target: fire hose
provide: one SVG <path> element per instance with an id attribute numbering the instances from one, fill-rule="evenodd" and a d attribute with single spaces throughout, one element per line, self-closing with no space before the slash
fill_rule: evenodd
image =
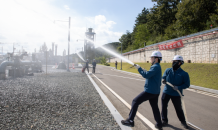
<path id="1" fill-rule="evenodd" d="M 188 121 L 186 110 L 184 100 L 182 95 L 178 89 L 177 91 L 179 94 L 181 98 L 182 106 L 182 108 L 184 112 L 186 122 L 191 126 L 200 130 L 202 130 L 202 129 L 196 126 L 189 122 Z M 166 82 L 166 84 L 167 84 L 173 88 L 175 86 L 171 84 L 172 83 Z"/>

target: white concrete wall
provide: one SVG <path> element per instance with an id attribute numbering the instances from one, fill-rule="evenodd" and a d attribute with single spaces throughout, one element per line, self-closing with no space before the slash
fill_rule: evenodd
<path id="1" fill-rule="evenodd" d="M 214 34 L 192 39 L 185 41 L 183 40 L 184 47 L 175 49 L 167 50 L 163 50 L 159 52 L 161 52 L 163 57 L 162 62 L 163 63 L 171 63 L 174 56 L 175 55 L 179 55 L 183 56 L 185 62 L 187 63 L 189 59 L 193 63 L 218 63 L 218 33 Z M 127 55 L 123 56 L 126 58 L 135 63 L 140 62 L 145 62 L 149 61 L 150 63 L 150 59 L 149 57 L 153 51 L 159 51 L 159 49 L 158 47 L 154 47 L 154 48 L 147 49 L 144 51 L 134 53 Z M 114 58 L 110 59 L 110 62 L 113 63 L 116 61 L 118 62 L 122 61 L 118 58 Z"/>

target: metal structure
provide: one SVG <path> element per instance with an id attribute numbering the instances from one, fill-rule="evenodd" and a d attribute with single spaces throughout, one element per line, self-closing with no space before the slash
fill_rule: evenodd
<path id="1" fill-rule="evenodd" d="M 13 53 L 8 53 L 8 55 L 7 60 L 3 61 L 0 66 L 0 79 L 6 79 L 6 70 L 8 70 L 8 76 L 17 77 L 23 77 L 21 76 L 32 74 L 36 72 L 42 72 L 42 65 L 40 61 L 34 61 L 34 57 L 32 61 L 27 61 L 21 60 L 24 58 L 22 57 L 28 54 L 26 53 L 24 53 L 19 56 L 14 56 Z"/>
<path id="2" fill-rule="evenodd" d="M 95 40 L 96 35 L 95 34 L 97 33 L 93 32 L 93 29 L 92 28 L 88 28 L 87 32 L 85 32 L 85 36 L 86 38 L 84 41 L 84 47 L 85 59 L 94 59 L 95 55 L 94 49 L 95 47 L 95 45 L 91 42 L 87 40 L 88 39 L 94 42 Z"/>

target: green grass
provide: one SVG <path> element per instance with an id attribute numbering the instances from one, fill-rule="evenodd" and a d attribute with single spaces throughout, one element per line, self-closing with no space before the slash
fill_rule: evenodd
<path id="1" fill-rule="evenodd" d="M 190 63 L 192 64 L 185 63 L 185 64 L 180 67 L 185 71 L 188 72 L 188 73 L 190 77 L 191 85 L 194 85 L 209 88 L 218 90 L 218 64 L 213 64 L 195 63 Z M 123 63 L 122 68 L 125 71 L 136 73 L 138 73 L 138 72 L 134 67 L 132 68 L 129 67 L 133 66 L 127 63 Z M 171 68 L 172 63 L 161 63 L 162 73 L 162 75 L 167 68 Z M 151 63 L 137 63 L 135 64 L 139 64 L 141 67 L 147 69 L 145 70 L 149 70 L 151 65 Z M 115 67 L 115 65 L 114 63 L 110 63 L 111 68 L 112 67 Z M 118 65 L 117 69 L 120 69 L 120 63 L 118 63 Z"/>

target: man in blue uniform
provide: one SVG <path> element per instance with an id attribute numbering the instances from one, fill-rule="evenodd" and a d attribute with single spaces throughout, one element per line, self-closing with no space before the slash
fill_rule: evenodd
<path id="1" fill-rule="evenodd" d="M 166 69 L 162 78 L 163 78 L 162 82 L 164 83 L 162 84 L 166 84 L 163 91 L 162 98 L 162 114 L 161 112 L 163 122 L 162 122 L 164 127 L 165 126 L 168 124 L 167 111 L 168 103 L 170 99 L 171 99 L 175 109 L 178 117 L 184 127 L 184 128 L 188 129 L 189 128 L 186 122 L 183 110 L 182 109 L 181 102 L 181 98 L 177 90 L 179 90 L 183 96 L 183 89 L 185 89 L 189 87 L 190 85 L 190 81 L 188 73 L 181 69 L 180 67 L 183 63 L 184 65 L 183 57 L 178 55 L 176 55 L 173 60 L 172 67 L 173 68 L 170 68 Z M 174 87 L 173 88 L 165 83 L 168 82 L 174 85 Z"/>
<path id="2" fill-rule="evenodd" d="M 122 124 L 127 126 L 134 127 L 134 118 L 135 116 L 139 105 L 145 101 L 149 100 L 149 102 L 152 108 L 154 117 L 157 123 L 155 126 L 157 128 L 161 130 L 162 130 L 162 125 L 160 113 L 158 106 L 158 99 L 160 92 L 161 81 L 162 73 L 160 64 L 159 64 L 162 58 L 162 54 L 158 51 L 154 51 L 151 56 L 151 61 L 152 65 L 149 71 L 147 71 L 143 69 L 138 65 L 135 65 L 135 68 L 139 70 L 138 71 L 146 80 L 144 87 L 144 91 L 139 94 L 138 96 L 133 99 L 132 103 L 132 107 L 129 114 L 129 118 L 121 121 Z"/>
<path id="3" fill-rule="evenodd" d="M 92 73 L 95 73 L 96 65 L 96 63 L 95 58 L 92 63 L 93 69 L 92 68 Z"/>
<path id="4" fill-rule="evenodd" d="M 86 68 L 89 74 L 89 60 L 87 58 L 87 61 L 85 63 L 85 70 Z"/>

